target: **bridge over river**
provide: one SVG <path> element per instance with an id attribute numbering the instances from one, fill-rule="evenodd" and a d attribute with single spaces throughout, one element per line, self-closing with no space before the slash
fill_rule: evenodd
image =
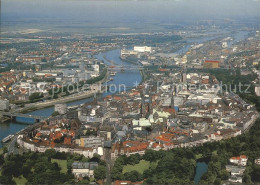
<path id="1" fill-rule="evenodd" d="M 117 65 L 112 65 L 114 66 L 109 66 L 108 69 L 109 71 L 118 70 L 126 71 L 133 70 L 138 70 L 136 71 L 140 70 L 143 70 L 144 68 L 145 67 L 134 65 L 136 66 L 131 66 Z"/>
<path id="2" fill-rule="evenodd" d="M 31 124 L 42 121 L 43 120 L 48 118 L 44 116 L 42 116 L 32 115 L 19 113 L 11 112 L 0 112 L 0 115 L 4 116 L 9 117 L 13 120 L 15 120 L 17 122 L 23 123 L 27 123 Z"/>

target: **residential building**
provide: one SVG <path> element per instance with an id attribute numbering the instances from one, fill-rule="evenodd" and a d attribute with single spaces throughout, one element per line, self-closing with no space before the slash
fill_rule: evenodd
<path id="1" fill-rule="evenodd" d="M 246 166 L 248 158 L 246 157 L 248 156 L 243 155 L 239 156 L 230 158 L 230 162 L 237 165 Z"/>
<path id="2" fill-rule="evenodd" d="M 255 164 L 256 164 L 260 165 L 260 158 L 256 158 L 258 159 L 255 159 L 255 162 L 254 160 Z"/>
<path id="3" fill-rule="evenodd" d="M 82 178 L 87 177 L 94 177 L 94 170 L 97 166 L 98 168 L 98 163 L 96 162 L 74 162 L 72 165 L 72 175 L 73 173 L 76 178 L 84 177 Z"/>
<path id="4" fill-rule="evenodd" d="M 255 92 L 257 96 L 260 96 L 260 85 L 256 85 L 255 88 Z"/>
<path id="5" fill-rule="evenodd" d="M 103 147 L 104 145 L 104 138 L 102 137 L 95 137 L 81 136 L 80 141 L 80 146 L 83 147 L 89 147 L 94 148 Z"/>

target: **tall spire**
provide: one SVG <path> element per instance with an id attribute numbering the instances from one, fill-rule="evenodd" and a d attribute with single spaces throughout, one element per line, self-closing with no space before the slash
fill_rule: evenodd
<path id="1" fill-rule="evenodd" d="M 152 98 L 150 93 L 149 98 L 149 114 L 152 114 L 153 109 L 152 104 Z"/>
<path id="2" fill-rule="evenodd" d="M 172 88 L 171 97 L 171 108 L 174 109 L 174 94 L 176 97 L 176 88 L 173 84 Z"/>
<path id="3" fill-rule="evenodd" d="M 145 115 L 145 105 L 143 92 L 141 92 L 141 103 L 140 112 L 140 116 L 142 119 Z"/>
<path id="4" fill-rule="evenodd" d="M 174 109 L 174 99 L 173 92 L 172 90 L 171 97 L 171 108 Z"/>

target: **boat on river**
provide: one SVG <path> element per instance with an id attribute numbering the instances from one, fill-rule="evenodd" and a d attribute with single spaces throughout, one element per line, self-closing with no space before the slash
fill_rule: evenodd
<path id="1" fill-rule="evenodd" d="M 3 138 L 1 142 L 4 143 L 6 143 L 11 140 L 14 136 L 13 134 L 9 135 L 7 137 Z"/>
<path id="2" fill-rule="evenodd" d="M 110 72 L 110 73 L 111 76 L 115 76 L 116 74 L 116 72 Z"/>

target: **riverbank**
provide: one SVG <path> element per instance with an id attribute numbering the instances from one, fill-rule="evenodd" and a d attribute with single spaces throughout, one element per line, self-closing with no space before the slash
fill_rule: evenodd
<path id="1" fill-rule="evenodd" d="M 127 91 L 130 90 L 135 87 L 136 84 L 140 84 L 143 78 L 140 73 L 140 71 L 136 69 L 131 69 L 133 70 L 118 71 L 116 75 L 113 77 L 113 81 L 109 81 L 106 85 L 110 86 L 111 84 L 112 88 L 114 85 L 118 87 L 121 84 L 125 84 L 126 87 L 133 87 L 131 88 L 127 88 Z M 95 57 L 97 59 L 104 62 L 106 66 L 108 66 L 113 65 L 108 61 L 106 61 L 103 57 L 105 54 L 108 60 L 112 60 L 114 61 L 116 65 L 121 66 L 130 67 L 134 65 L 123 61 L 119 59 L 120 53 L 120 49 L 115 49 L 117 50 L 106 51 L 108 52 L 96 54 Z M 0 139 L 2 139 L 7 136 L 11 134 L 14 134 L 27 127 L 28 126 L 27 124 L 23 124 L 10 121 L 11 122 L 6 122 L 2 124 L 0 124 Z M 31 107 L 26 107 L 25 113 L 26 113 L 33 115 L 49 117 L 54 111 L 54 107 L 50 104 L 47 108 L 45 104 L 45 108 L 35 106 Z M 76 96 L 72 101 L 72 99 L 67 101 L 67 106 L 72 106 L 77 105 L 84 104 L 87 102 L 91 101 L 91 97 L 93 97 L 93 93 L 92 95 L 88 95 L 79 97 Z M 103 97 L 109 95 L 114 94 L 113 92 L 102 92 L 98 95 Z M 102 83 L 106 81 L 109 77 L 109 71 L 106 76 L 107 77 L 103 79 Z M 0 144 L 0 149 L 2 146 L 0 142 Z"/>
<path id="2" fill-rule="evenodd" d="M 122 61 L 136 65 L 138 65 L 138 62 L 135 62 L 131 60 L 125 58 L 119 57 Z"/>
<path id="3" fill-rule="evenodd" d="M 97 91 L 91 92 L 87 92 L 80 94 L 79 93 L 75 94 L 72 96 L 67 97 L 63 98 L 60 98 L 56 100 L 52 100 L 51 102 L 43 102 L 33 106 L 32 107 L 24 108 L 21 111 L 20 109 L 20 113 L 27 113 L 32 111 L 41 109 L 53 106 L 56 104 L 61 103 L 66 103 L 71 102 L 82 99 L 89 98 L 95 95 L 95 94 L 99 94 L 104 92 L 106 90 L 99 90 Z"/>
<path id="4" fill-rule="evenodd" d="M 104 93 L 103 92 L 107 89 L 102 89 L 100 90 L 88 92 L 84 92 L 78 93 L 64 97 L 52 100 L 45 102 L 34 103 L 36 104 L 34 105 L 30 105 L 27 107 L 21 108 L 18 112 L 22 113 L 26 113 L 37 110 L 53 106 L 58 103 L 67 103 L 72 102 L 74 101 L 83 99 L 92 97 L 96 94 Z M 92 85 L 99 85 L 107 81 L 109 76 L 107 71 L 105 76 L 102 80 Z"/>
<path id="5" fill-rule="evenodd" d="M 6 117 L 0 115 L 0 123 L 4 123 L 11 120 L 10 118 Z"/>

